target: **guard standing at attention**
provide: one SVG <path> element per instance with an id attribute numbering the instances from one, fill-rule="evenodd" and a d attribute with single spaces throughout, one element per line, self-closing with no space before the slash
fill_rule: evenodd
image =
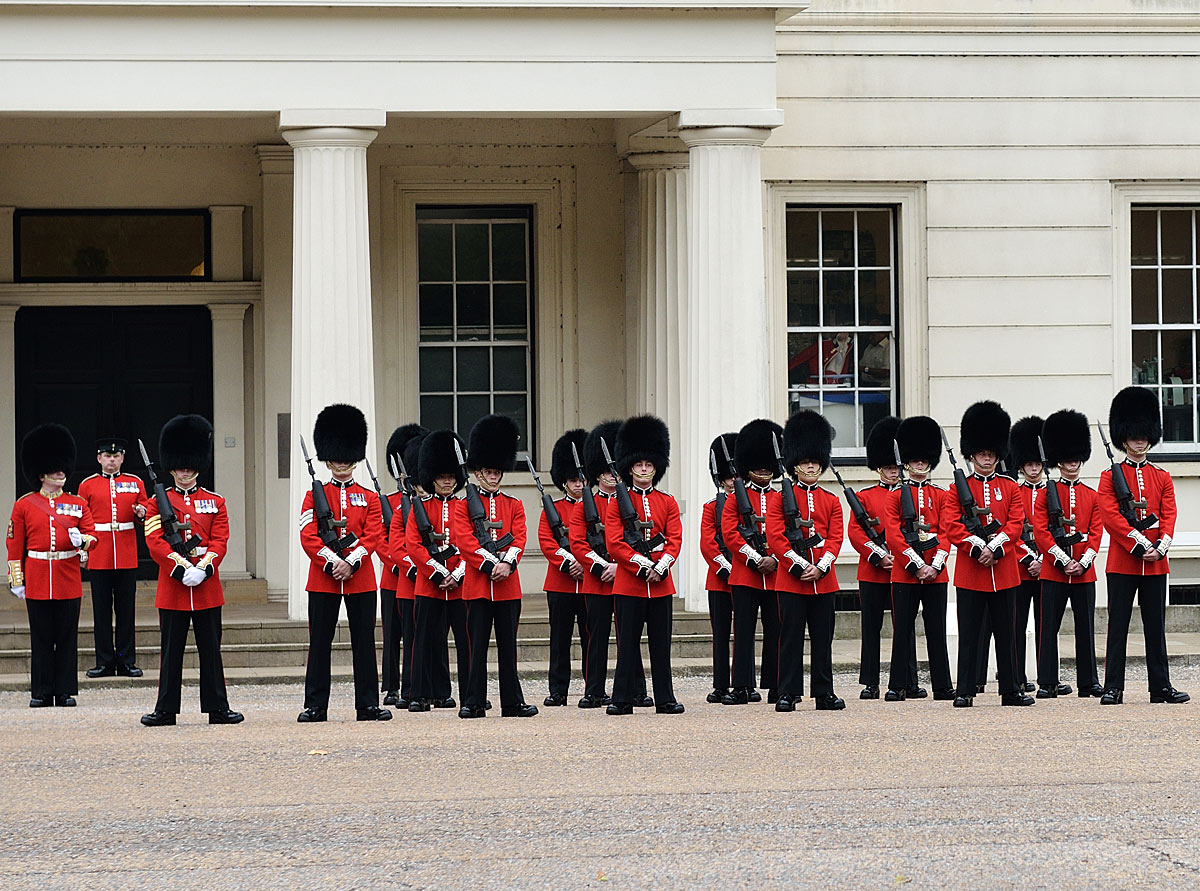
<path id="1" fill-rule="evenodd" d="M 736 448 L 737 433 L 730 432 L 717 437 L 710 446 L 708 458 L 713 481 L 717 489 L 715 497 L 704 504 L 701 514 L 700 549 L 707 565 L 706 588 L 708 599 L 710 621 L 713 637 L 713 689 L 707 697 L 709 703 L 720 704 L 730 691 L 731 667 L 730 656 L 733 610 L 731 589 L 729 585 L 733 556 L 725 544 L 720 524 L 726 500 L 734 491 L 734 473 L 726 453 L 732 454 Z"/>

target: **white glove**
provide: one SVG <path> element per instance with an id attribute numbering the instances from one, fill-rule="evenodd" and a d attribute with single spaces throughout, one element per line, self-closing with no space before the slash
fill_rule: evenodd
<path id="1" fill-rule="evenodd" d="M 194 587 L 202 583 L 207 579 L 207 575 L 205 571 L 196 567 L 189 567 L 184 570 L 182 578 L 183 584 L 189 587 Z"/>
<path id="2" fill-rule="evenodd" d="M 71 527 L 68 531 L 69 537 L 72 545 L 77 548 L 81 546 L 83 542 L 83 536 L 79 529 L 75 527 Z"/>
<path id="3" fill-rule="evenodd" d="M 11 588 L 11 592 L 16 598 L 24 600 L 25 598 L 25 585 L 13 587 Z"/>

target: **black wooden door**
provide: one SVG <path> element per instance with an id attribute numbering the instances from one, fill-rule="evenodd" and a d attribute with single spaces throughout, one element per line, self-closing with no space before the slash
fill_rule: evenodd
<path id="1" fill-rule="evenodd" d="M 17 456 L 21 439 L 35 424 L 58 422 L 71 429 L 79 449 L 76 470 L 68 479 L 67 489 L 74 492 L 82 479 L 98 471 L 93 444 L 98 436 L 116 435 L 129 441 L 123 470 L 140 476 L 149 484 L 135 440 L 141 438 L 155 461 L 159 432 L 166 420 L 179 413 L 196 413 L 212 419 L 212 329 L 210 312 L 203 306 L 160 307 L 21 307 L 16 314 L 15 332 Z M 155 573 L 139 535 L 139 577 L 153 578 Z M 31 490 L 14 460 L 18 494 Z M 212 469 L 201 475 L 201 485 L 212 487 Z"/>

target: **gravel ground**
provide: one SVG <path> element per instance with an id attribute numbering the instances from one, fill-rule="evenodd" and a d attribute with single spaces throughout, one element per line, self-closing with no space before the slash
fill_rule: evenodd
<path id="1" fill-rule="evenodd" d="M 766 703 L 735 708 L 707 705 L 704 678 L 679 678 L 675 686 L 686 715 L 613 717 L 574 708 L 546 709 L 534 719 L 459 720 L 451 711 L 399 715 L 390 723 L 356 724 L 350 684 L 335 684 L 329 724 L 296 725 L 303 692 L 296 686 L 230 687 L 231 704 L 248 715 L 240 727 L 210 727 L 198 712 L 186 712 L 174 728 L 143 729 L 136 719 L 153 704 L 149 690 L 88 690 L 77 709 L 30 710 L 24 693 L 0 693 L 0 884 L 7 888 L 646 888 L 822 886 L 849 887 L 1196 888 L 1200 883 L 1200 788 L 1197 784 L 1200 701 L 1181 706 L 1149 705 L 1143 668 L 1132 668 L 1126 706 L 1110 709 L 1072 696 L 1023 709 L 1001 708 L 995 694 L 979 696 L 972 710 L 954 710 L 945 701 L 859 702 L 854 675 L 837 677 L 849 708 L 839 713 L 815 712 L 808 698 L 793 715 L 776 714 Z M 1200 694 L 1200 667 L 1175 668 L 1176 686 Z M 544 682 L 526 681 L 527 699 L 540 703 Z M 197 708 L 198 692 L 184 689 L 185 708 Z"/>

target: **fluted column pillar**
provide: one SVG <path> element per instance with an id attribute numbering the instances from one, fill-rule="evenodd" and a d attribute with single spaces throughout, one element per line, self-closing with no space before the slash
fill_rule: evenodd
<path id="1" fill-rule="evenodd" d="M 352 127 L 310 127 L 301 129 L 284 129 L 282 135 L 293 148 L 294 205 L 293 238 L 291 390 L 292 458 L 290 480 L 290 559 L 289 613 L 297 618 L 307 614 L 306 581 L 309 562 L 301 550 L 297 532 L 301 500 L 311 484 L 299 449 L 299 436 L 303 434 L 312 455 L 311 429 L 317 413 L 328 404 L 344 401 L 363 410 L 374 439 L 374 395 L 366 151 L 377 130 Z"/>
<path id="2" fill-rule="evenodd" d="M 232 533 L 220 568 L 227 577 L 247 573 L 247 518 L 244 329 L 247 303 L 209 304 L 212 323 L 214 369 L 213 378 L 214 471 L 217 489 L 225 496 Z"/>

